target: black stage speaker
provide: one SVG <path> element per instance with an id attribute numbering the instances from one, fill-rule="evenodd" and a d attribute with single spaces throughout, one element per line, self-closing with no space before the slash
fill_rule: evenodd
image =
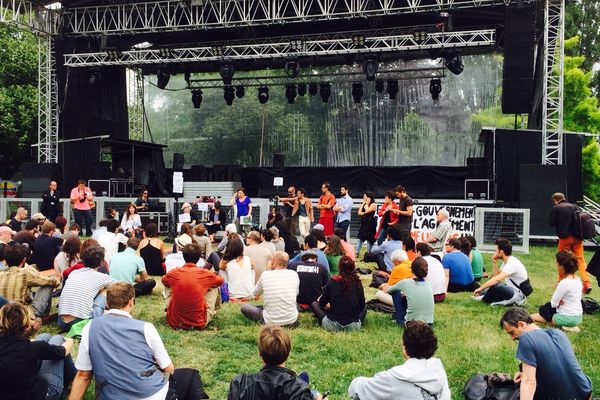
<path id="1" fill-rule="evenodd" d="M 507 7 L 505 14 L 505 27 L 504 50 L 503 73 L 502 112 L 506 114 L 513 114 L 530 113 L 533 107 L 534 87 L 535 28 L 535 9 L 531 6 L 526 6 L 521 8 Z"/>
<path id="2" fill-rule="evenodd" d="M 520 207 L 530 209 L 530 234 L 534 235 L 555 236 L 555 230 L 549 226 L 548 218 L 552 207 L 551 195 L 557 192 L 567 193 L 567 165 L 540 165 L 522 164 L 520 167 Z"/>
<path id="3" fill-rule="evenodd" d="M 492 159 L 484 157 L 467 157 L 467 163 L 468 175 L 469 179 L 488 179 L 492 177 Z"/>
<path id="4" fill-rule="evenodd" d="M 465 200 L 491 200 L 491 195 L 490 197 L 492 182 L 487 179 L 465 179 Z"/>
<path id="5" fill-rule="evenodd" d="M 184 168 L 184 154 L 182 153 L 174 153 L 173 156 L 173 170 L 178 171 L 182 171 Z"/>
<path id="6" fill-rule="evenodd" d="M 58 174 L 58 164 L 34 163 L 23 163 L 21 168 L 22 172 L 22 184 L 20 190 L 20 197 L 27 197 L 40 198 L 43 192 L 48 189 L 49 184 L 51 180 L 56 180 L 59 185 L 59 189 L 64 195 L 66 189 L 62 187 Z"/>
<path id="7" fill-rule="evenodd" d="M 88 182 L 88 186 L 92 192 L 95 197 L 111 197 L 111 184 L 110 180 L 94 179 L 89 179 Z"/>
<path id="8" fill-rule="evenodd" d="M 284 154 L 280 153 L 274 153 L 273 156 L 273 169 L 276 171 L 282 171 L 284 168 L 284 163 L 285 165 L 284 158 Z"/>

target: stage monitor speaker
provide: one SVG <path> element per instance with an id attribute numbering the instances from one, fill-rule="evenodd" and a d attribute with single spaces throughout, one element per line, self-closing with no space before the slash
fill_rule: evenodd
<path id="1" fill-rule="evenodd" d="M 484 157 L 469 157 L 467 159 L 468 179 L 488 179 L 492 177 L 492 160 Z"/>
<path id="2" fill-rule="evenodd" d="M 520 167 L 520 207 L 530 209 L 530 235 L 555 236 L 554 228 L 550 227 L 548 221 L 549 215 L 552 208 L 552 203 L 551 198 L 552 194 L 558 192 L 567 193 L 567 185 L 568 177 L 566 165 L 540 165 L 522 164 Z"/>
<path id="3" fill-rule="evenodd" d="M 487 179 L 465 179 L 465 200 L 490 200 L 491 185 L 492 185 L 491 181 Z"/>
<path id="4" fill-rule="evenodd" d="M 173 170 L 178 171 L 182 171 L 184 168 L 184 154 L 182 153 L 174 153 L 173 156 Z"/>
<path id="5" fill-rule="evenodd" d="M 529 5 L 521 8 L 515 7 L 507 7 L 505 13 L 504 48 L 502 94 L 502 112 L 506 114 L 513 114 L 530 113 L 533 107 L 534 87 L 535 35 L 536 37 L 535 8 Z"/>
<path id="6" fill-rule="evenodd" d="M 283 171 L 285 162 L 284 154 L 280 153 L 274 153 L 273 156 L 273 169 L 276 171 Z"/>
<path id="7" fill-rule="evenodd" d="M 111 184 L 110 180 L 105 180 L 93 179 L 88 181 L 88 186 L 92 192 L 95 197 L 111 197 Z"/>

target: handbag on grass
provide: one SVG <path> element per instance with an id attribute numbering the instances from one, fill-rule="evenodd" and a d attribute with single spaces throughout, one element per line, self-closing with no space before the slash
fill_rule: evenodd
<path id="1" fill-rule="evenodd" d="M 510 376 L 511 375 L 500 373 L 493 373 L 491 374 L 478 374 L 470 378 L 465 385 L 463 392 L 465 400 L 518 400 L 520 395 L 519 391 L 519 387 Z"/>

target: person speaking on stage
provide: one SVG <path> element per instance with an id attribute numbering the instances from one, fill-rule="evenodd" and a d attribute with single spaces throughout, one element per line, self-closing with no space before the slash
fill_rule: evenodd
<path id="1" fill-rule="evenodd" d="M 49 189 L 45 191 L 42 195 L 42 202 L 40 210 L 43 215 L 52 222 L 55 222 L 56 217 L 62 214 L 60 207 L 60 193 L 57 189 L 57 181 L 51 181 L 49 185 Z"/>
<path id="2" fill-rule="evenodd" d="M 246 196 L 246 191 L 244 188 L 240 188 L 234 195 L 231 200 L 230 205 L 236 207 L 237 217 L 235 223 L 239 233 L 241 227 L 246 234 L 250 231 L 250 229 L 252 222 L 252 208 L 251 199 Z"/>

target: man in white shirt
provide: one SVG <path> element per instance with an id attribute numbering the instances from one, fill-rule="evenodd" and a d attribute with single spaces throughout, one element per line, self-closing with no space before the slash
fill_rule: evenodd
<path id="1" fill-rule="evenodd" d="M 165 258 L 165 262 L 166 272 L 167 273 L 174 268 L 177 268 L 182 266 L 186 263 L 183 257 L 183 248 L 187 245 L 194 243 L 193 239 L 187 234 L 183 234 L 174 240 L 174 242 L 177 247 L 177 252 L 170 254 Z M 205 267 L 205 260 L 200 257 L 197 263 L 198 267 Z"/>
<path id="2" fill-rule="evenodd" d="M 83 398 L 91 380 L 95 377 L 97 390 L 102 398 L 120 399 L 165 400 L 169 391 L 169 381 L 166 374 L 173 374 L 176 382 L 180 384 L 185 379 L 177 379 L 178 375 L 189 371 L 176 370 L 154 325 L 150 323 L 133 319 L 131 313 L 135 303 L 133 285 L 123 282 L 119 282 L 111 285 L 107 290 L 107 302 L 109 309 L 102 317 L 95 319 L 84 327 L 75 365 L 78 371 L 71 390 L 69 400 L 78 400 Z M 191 385 L 198 384 L 199 376 L 196 374 Z M 187 392 L 191 387 L 182 388 L 178 386 L 178 391 Z M 207 398 L 195 396 L 194 398 Z"/>
<path id="3" fill-rule="evenodd" d="M 523 293 L 523 290 L 527 291 L 526 287 L 530 287 L 527 270 L 523 264 L 516 257 L 512 256 L 512 245 L 510 241 L 503 238 L 496 239 L 497 248 L 492 260 L 493 272 L 491 278 L 477 289 L 475 290 L 473 299 L 494 305 L 505 305 L 507 306 L 515 304 L 519 306 L 524 304 L 529 293 Z M 500 259 L 503 264 L 502 268 L 498 269 L 497 263 Z"/>
<path id="4" fill-rule="evenodd" d="M 275 244 L 272 243 L 274 236 L 272 231 L 268 229 L 263 229 L 261 232 L 261 241 L 260 245 L 270 250 L 272 256 L 277 250 Z"/>
<path id="5" fill-rule="evenodd" d="M 126 246 L 128 238 L 124 235 L 118 232 L 120 225 L 119 221 L 115 220 L 109 220 L 106 225 L 107 231 L 103 234 L 99 236 L 98 241 L 101 247 L 105 248 L 105 259 L 108 263 L 113 255 L 118 253 L 120 243 Z"/>
<path id="6" fill-rule="evenodd" d="M 446 291 L 447 287 L 444 269 L 442 263 L 436 258 L 431 255 L 432 249 L 427 243 L 421 242 L 416 245 L 416 255 L 424 258 L 428 265 L 428 273 L 425 279 L 431 283 L 435 302 L 443 302 L 446 297 Z"/>
<path id="7" fill-rule="evenodd" d="M 447 209 L 443 208 L 437 212 L 436 217 L 437 225 L 435 229 L 430 236 L 427 241 L 431 246 L 434 252 L 441 252 L 444 250 L 444 246 L 452 230 L 452 226 L 449 217 L 449 213 Z"/>
<path id="8" fill-rule="evenodd" d="M 261 245 L 261 238 L 259 233 L 255 231 L 251 231 L 247 237 L 247 245 L 244 249 L 243 255 L 249 257 L 255 270 L 255 282 L 258 282 L 262 274 L 267 268 L 268 263 L 271 259 L 272 255 L 271 251 L 267 248 Z"/>
<path id="9" fill-rule="evenodd" d="M 260 308 L 250 304 L 245 304 L 241 307 L 241 311 L 244 316 L 261 324 L 273 324 L 283 326 L 295 324 L 298 317 L 298 312 L 296 302 L 296 298 L 299 292 L 299 278 L 297 272 L 293 270 L 287 269 L 289 258 L 288 254 L 284 252 L 276 252 L 271 262 L 271 268 L 263 273 L 255 288 L 253 295 L 249 300 L 264 293 L 264 308 Z"/>

